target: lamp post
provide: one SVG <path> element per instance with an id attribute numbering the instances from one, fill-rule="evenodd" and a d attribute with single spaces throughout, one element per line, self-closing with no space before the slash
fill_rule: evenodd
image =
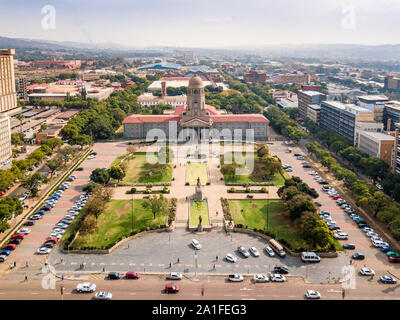
<path id="1" fill-rule="evenodd" d="M 131 206 L 131 220 L 132 234 L 133 232 L 133 220 L 134 222 L 133 217 L 133 195 L 132 193 Z"/>

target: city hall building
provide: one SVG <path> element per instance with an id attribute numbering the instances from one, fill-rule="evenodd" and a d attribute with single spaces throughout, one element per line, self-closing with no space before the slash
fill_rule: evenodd
<path id="1" fill-rule="evenodd" d="M 244 140 L 246 137 L 246 130 L 251 130 L 255 140 L 267 140 L 269 120 L 265 118 L 262 114 L 228 114 L 221 110 L 217 110 L 215 107 L 205 104 L 205 98 L 203 81 L 199 76 L 195 75 L 189 81 L 187 92 L 187 101 L 186 105 L 177 106 L 173 113 L 160 115 L 143 115 L 137 114 L 131 115 L 124 119 L 123 123 L 124 127 L 124 138 L 129 139 L 145 139 L 150 130 L 155 129 L 159 129 L 164 132 L 166 138 L 177 138 L 177 135 L 184 129 L 193 129 L 201 140 L 209 137 L 203 136 L 205 132 L 214 132 L 218 131 L 223 133 L 223 129 L 228 129 L 233 133 L 235 129 L 241 129 Z"/>

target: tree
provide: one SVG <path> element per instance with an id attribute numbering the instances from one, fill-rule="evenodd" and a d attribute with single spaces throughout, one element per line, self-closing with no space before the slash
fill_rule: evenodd
<path id="1" fill-rule="evenodd" d="M 20 131 L 22 134 L 22 123 L 25 117 L 22 113 L 18 113 L 20 114 L 17 114 L 16 119 L 20 121 Z"/>
<path id="2" fill-rule="evenodd" d="M 365 209 L 370 210 L 373 212 L 374 216 L 376 216 L 380 210 L 381 210 L 387 205 L 389 201 L 389 197 L 382 192 L 380 191 L 376 191 L 373 195 L 369 196 L 360 196 L 355 203 Z"/>
<path id="3" fill-rule="evenodd" d="M 383 179 L 387 173 L 389 168 L 388 164 L 381 159 L 376 157 L 370 157 L 368 158 L 364 158 L 361 162 L 365 169 L 363 170 L 365 174 L 366 174 L 373 179 L 375 185 L 377 178 Z"/>
<path id="4" fill-rule="evenodd" d="M 125 176 L 125 172 L 120 166 L 116 165 L 114 166 L 112 166 L 109 170 L 109 174 L 112 179 L 118 180 L 118 184 Z"/>
<path id="5" fill-rule="evenodd" d="M 110 176 L 107 169 L 103 168 L 98 168 L 94 170 L 93 170 L 90 176 L 90 179 L 94 181 L 93 182 L 105 185 L 109 182 L 110 178 Z"/>
<path id="6" fill-rule="evenodd" d="M 156 214 L 166 214 L 168 210 L 168 199 L 166 199 L 161 193 L 158 198 L 157 195 L 155 195 L 141 204 L 146 209 L 151 209 L 151 210 L 153 214 L 153 219 L 156 219 Z"/>
<path id="7" fill-rule="evenodd" d="M 69 140 L 69 144 L 72 145 L 78 145 L 82 148 L 81 149 L 86 145 L 90 145 L 92 142 L 92 138 L 89 136 L 85 134 L 81 134 L 83 135 L 78 135 L 73 137 L 70 139 Z"/>
<path id="8" fill-rule="evenodd" d="M 51 171 L 51 177 L 52 177 L 54 173 L 58 168 L 59 170 L 62 163 L 61 157 L 58 156 L 50 160 L 46 163 L 49 168 Z"/>
<path id="9" fill-rule="evenodd" d="M 27 189 L 31 191 L 31 195 L 34 197 L 37 196 L 39 189 L 40 184 L 48 180 L 39 173 L 36 173 L 29 177 L 22 182 L 22 186 Z"/>
<path id="10" fill-rule="evenodd" d="M 44 141 L 41 143 L 48 146 L 53 150 L 57 148 L 63 145 L 63 141 L 61 139 L 57 138 L 51 138 L 49 139 Z"/>
<path id="11" fill-rule="evenodd" d="M 334 248 L 334 242 L 332 234 L 325 222 L 315 214 L 311 214 L 305 222 L 303 227 L 302 234 L 303 238 L 314 248 L 317 250 L 321 250 L 325 251 Z"/>

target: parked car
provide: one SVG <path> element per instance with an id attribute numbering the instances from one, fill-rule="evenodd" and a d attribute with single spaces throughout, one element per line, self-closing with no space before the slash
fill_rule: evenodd
<path id="1" fill-rule="evenodd" d="M 348 238 L 348 234 L 344 232 L 336 232 L 338 233 L 334 233 L 334 238 L 340 240 L 347 240 Z"/>
<path id="2" fill-rule="evenodd" d="M 117 280 L 121 278 L 121 277 L 120 273 L 116 272 L 109 272 L 108 277 L 108 279 L 113 280 Z"/>
<path id="3" fill-rule="evenodd" d="M 130 271 L 131 272 L 127 272 L 125 276 L 126 279 L 138 279 L 140 278 L 140 274 L 139 273 Z"/>
<path id="4" fill-rule="evenodd" d="M 389 262 L 394 263 L 400 263 L 400 257 L 389 257 L 388 260 Z"/>
<path id="5" fill-rule="evenodd" d="M 273 250 L 270 246 L 266 246 L 264 249 L 267 254 L 272 257 L 275 256 L 275 252 Z"/>
<path id="6" fill-rule="evenodd" d="M 275 266 L 274 269 L 274 273 L 281 274 L 287 274 L 289 273 L 289 269 L 287 267 L 283 266 Z"/>
<path id="7" fill-rule="evenodd" d="M 384 275 L 379 278 L 379 280 L 380 282 L 386 284 L 396 284 L 397 282 L 395 278 L 387 275 Z"/>
<path id="8" fill-rule="evenodd" d="M 260 254 L 259 253 L 258 249 L 254 247 L 250 247 L 249 250 L 254 257 L 259 257 Z"/>
<path id="9" fill-rule="evenodd" d="M 240 253 L 246 258 L 247 258 L 251 255 L 250 254 L 245 247 L 241 246 L 240 246 L 237 248 Z"/>
<path id="10" fill-rule="evenodd" d="M 243 276 L 242 276 L 238 274 L 231 274 L 228 276 L 228 280 L 232 282 L 242 282 L 243 280 Z"/>
<path id="11" fill-rule="evenodd" d="M 16 249 L 17 247 L 17 245 L 13 244 L 8 244 L 1 250 L 8 250 L 12 251 Z"/>
<path id="12" fill-rule="evenodd" d="M 44 247 L 40 247 L 37 251 L 37 254 L 49 254 L 51 252 L 51 248 Z"/>
<path id="13" fill-rule="evenodd" d="M 269 281 L 269 277 L 266 275 L 260 274 L 255 274 L 257 275 L 254 275 L 253 280 L 255 283 L 262 282 L 260 283 L 267 282 Z"/>
<path id="14" fill-rule="evenodd" d="M 234 263 L 238 260 L 237 259 L 233 254 L 228 253 L 225 257 L 226 260 L 230 262 Z"/>
<path id="15" fill-rule="evenodd" d="M 36 223 L 35 222 L 34 220 L 29 220 L 23 224 L 25 225 L 23 226 L 32 226 Z"/>
<path id="16" fill-rule="evenodd" d="M 360 275 L 364 276 L 368 276 L 375 275 L 375 271 L 372 269 L 365 267 L 364 267 L 360 269 Z"/>
<path id="17" fill-rule="evenodd" d="M 286 280 L 286 279 L 283 275 L 279 274 L 271 274 L 270 279 L 273 282 L 285 282 Z"/>
<path id="18" fill-rule="evenodd" d="M 400 257 L 400 254 L 396 252 L 390 251 L 386 253 L 387 257 Z"/>
<path id="19" fill-rule="evenodd" d="M 171 272 L 167 278 L 167 279 L 172 280 L 181 280 L 182 278 L 182 274 L 178 272 Z"/>
<path id="20" fill-rule="evenodd" d="M 393 250 L 389 247 L 391 246 L 387 246 L 383 245 L 385 246 L 381 246 L 381 251 L 385 253 Z"/>
<path id="21" fill-rule="evenodd" d="M 355 245 L 351 243 L 347 243 L 343 245 L 343 248 L 348 249 L 355 249 Z"/>

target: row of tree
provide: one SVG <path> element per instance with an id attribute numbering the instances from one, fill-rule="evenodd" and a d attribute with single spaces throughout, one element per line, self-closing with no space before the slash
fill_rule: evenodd
<path id="1" fill-rule="evenodd" d="M 318 196 L 315 190 L 311 188 L 298 177 L 293 177 L 285 181 L 285 185 L 278 189 L 278 194 L 284 203 L 286 209 L 296 229 L 301 233 L 302 237 L 310 246 L 313 250 L 320 251 L 331 251 L 335 249 L 333 234 L 323 220 L 319 216 L 312 200 Z"/>
<path id="2" fill-rule="evenodd" d="M 285 136 L 291 140 L 298 142 L 304 137 L 308 136 L 304 131 L 299 128 L 297 122 L 289 117 L 285 112 L 281 111 L 278 107 L 270 106 L 264 112 L 264 116 L 269 119 L 270 125 L 274 130 L 276 132 Z"/>
<path id="3" fill-rule="evenodd" d="M 316 156 L 320 162 L 332 172 L 337 179 L 343 181 L 345 186 L 356 196 L 356 204 L 365 210 L 371 213 L 387 225 L 391 231 L 393 236 L 396 240 L 400 240 L 400 203 L 391 200 L 390 197 L 381 191 L 378 191 L 374 186 L 366 184 L 363 180 L 358 179 L 355 173 L 339 165 L 335 159 L 331 157 L 329 151 L 321 148 L 319 144 L 315 142 L 309 142 L 306 145 L 308 151 Z"/>

